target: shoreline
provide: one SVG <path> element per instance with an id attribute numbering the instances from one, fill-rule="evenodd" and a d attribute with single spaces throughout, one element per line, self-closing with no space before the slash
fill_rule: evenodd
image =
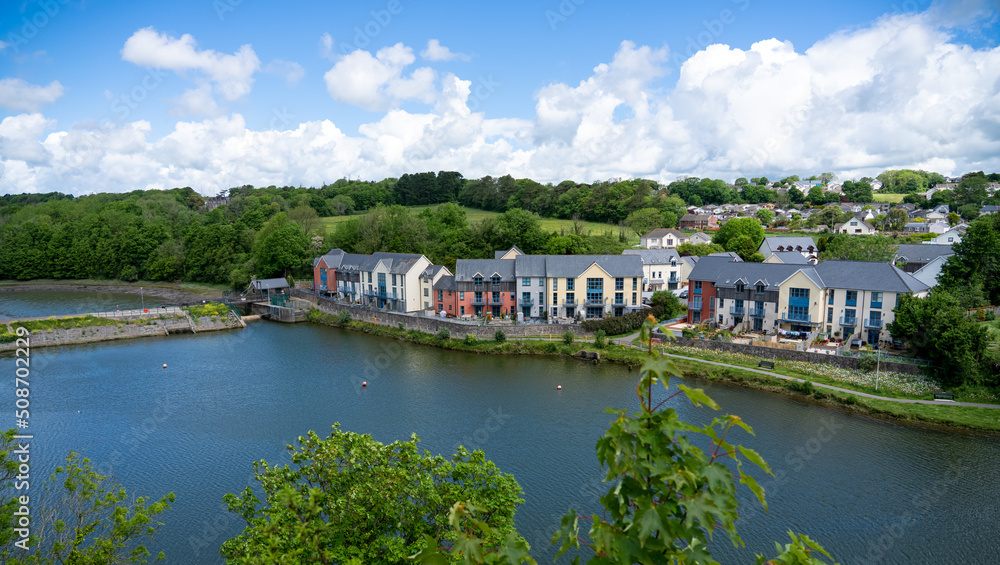
<path id="1" fill-rule="evenodd" d="M 673 357 L 682 377 L 777 395 L 803 402 L 837 410 L 849 414 L 907 426 L 964 434 L 1000 436 L 1000 430 L 968 424 L 952 420 L 927 418 L 915 413 L 898 413 L 868 404 L 872 402 L 892 404 L 892 401 L 874 401 L 849 393 L 842 393 L 818 388 L 815 392 L 807 394 L 789 387 L 790 382 L 762 374 L 757 374 L 739 366 L 719 367 L 699 359 L 684 357 Z M 599 352 L 600 360 L 583 359 L 588 362 L 610 362 L 624 365 L 630 369 L 640 366 L 646 353 L 639 350 L 625 348 L 597 350 L 592 344 L 555 342 L 525 343 L 520 340 L 497 344 L 489 350 L 474 348 L 474 344 L 467 345 L 460 339 L 450 338 L 448 342 L 439 341 L 427 333 L 423 340 L 406 330 L 401 330 L 388 326 L 376 326 L 368 322 L 353 321 L 346 325 L 338 324 L 330 315 L 321 313 L 316 316 L 311 315 L 306 319 L 311 323 L 443 349 L 483 355 L 508 355 L 573 356 L 579 352 Z M 976 410 L 992 410 L 996 409 L 930 404 L 934 408 Z M 570 353 L 568 348 L 573 348 L 576 352 Z M 478 340 L 482 344 L 488 340 Z"/>
<path id="2" fill-rule="evenodd" d="M 141 284 L 116 281 L 82 282 L 69 280 L 62 282 L 51 280 L 43 280 L 38 282 L 22 281 L 0 283 L 0 292 L 16 292 L 29 291 L 52 292 L 66 291 L 75 292 L 101 292 L 152 296 L 174 304 L 198 302 L 212 298 L 217 299 L 221 297 L 221 291 L 212 291 L 207 289 L 203 291 L 184 289 L 172 283 L 156 283 L 156 287 L 145 283 Z"/>

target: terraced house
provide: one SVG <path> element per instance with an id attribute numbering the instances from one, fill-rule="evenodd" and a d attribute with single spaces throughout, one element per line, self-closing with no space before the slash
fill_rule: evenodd
<path id="1" fill-rule="evenodd" d="M 461 259 L 456 262 L 456 270 L 454 278 L 454 290 L 457 295 L 451 303 L 455 308 L 454 315 L 481 317 L 488 313 L 495 317 L 510 315 L 516 312 L 514 264 L 513 259 Z M 440 287 L 435 287 L 440 304 L 445 304 L 444 295 L 448 291 L 447 282 Z"/>
<path id="2" fill-rule="evenodd" d="M 371 255 L 349 254 L 335 248 L 314 262 L 314 286 L 318 293 L 333 296 L 356 303 L 403 312 L 415 312 L 423 309 L 421 275 L 431 266 L 431 262 L 422 254 L 376 253 Z"/>
<path id="3" fill-rule="evenodd" d="M 847 340 L 852 338 L 871 343 L 877 343 L 891 339 L 885 327 L 894 319 L 892 311 L 900 294 L 910 293 L 925 297 L 931 288 L 919 280 L 888 263 L 849 261 L 826 261 L 813 266 L 759 263 L 732 263 L 723 258 L 703 257 L 689 275 L 688 323 L 707 322 L 736 330 L 761 331 L 774 334 L 780 329 L 807 333 L 820 332 Z"/>
<path id="4" fill-rule="evenodd" d="M 643 269 L 643 291 L 649 293 L 662 290 L 674 290 L 686 286 L 688 275 L 696 261 L 697 257 L 681 257 L 676 249 L 627 249 L 623 251 L 623 255 L 635 255 L 641 258 Z"/>

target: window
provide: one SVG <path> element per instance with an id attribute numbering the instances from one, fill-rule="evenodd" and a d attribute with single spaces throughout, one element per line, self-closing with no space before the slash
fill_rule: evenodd
<path id="1" fill-rule="evenodd" d="M 790 296 L 794 298 L 802 298 L 809 299 L 809 289 L 797 288 L 790 288 Z"/>
<path id="2" fill-rule="evenodd" d="M 693 287 L 694 289 L 694 293 L 697 294 L 701 294 L 702 290 L 702 281 L 694 281 Z"/>
<path id="3" fill-rule="evenodd" d="M 495 305 L 496 304 L 500 304 L 501 302 L 501 292 L 497 291 L 493 291 L 492 294 L 491 303 Z"/>
<path id="4" fill-rule="evenodd" d="M 460 315 L 464 316 L 465 314 L 465 308 L 464 306 L 460 306 Z"/>
<path id="5" fill-rule="evenodd" d="M 538 280 L 538 286 L 543 287 L 544 287 L 544 277 L 540 277 Z"/>
<path id="6" fill-rule="evenodd" d="M 856 309 L 845 309 L 844 316 L 845 322 L 850 322 L 851 325 L 854 325 L 856 322 Z"/>
<path id="7" fill-rule="evenodd" d="M 835 296 L 835 290 L 830 289 L 828 296 L 828 304 L 832 305 L 834 304 Z"/>
<path id="8" fill-rule="evenodd" d="M 538 295 L 538 302 L 539 306 L 543 306 L 544 304 L 544 292 L 539 292 Z"/>
<path id="9" fill-rule="evenodd" d="M 522 280 L 522 286 L 530 286 L 530 281 L 531 283 L 530 277 L 523 277 Z"/>
<path id="10" fill-rule="evenodd" d="M 443 292 L 442 290 L 438 290 L 437 293 L 438 301 L 443 301 Z"/>
<path id="11" fill-rule="evenodd" d="M 637 290 L 638 279 L 635 277 L 633 277 L 632 280 L 632 290 L 635 291 Z"/>
<path id="12" fill-rule="evenodd" d="M 575 299 L 575 294 L 573 293 L 567 293 L 566 296 L 566 303 L 571 305 L 574 303 Z"/>
<path id="13" fill-rule="evenodd" d="M 788 319 L 795 321 L 809 322 L 808 307 L 804 306 L 791 306 L 790 304 L 788 312 Z"/>
<path id="14" fill-rule="evenodd" d="M 424 296 L 427 297 L 429 296 L 429 289 L 425 287 L 423 290 Z"/>
<path id="15" fill-rule="evenodd" d="M 501 282 L 501 277 L 498 275 L 493 275 L 491 279 L 491 283 L 494 285 L 499 285 Z"/>
<path id="16" fill-rule="evenodd" d="M 723 298 L 719 298 L 719 307 L 722 308 L 724 307 L 724 300 Z"/>
<path id="17" fill-rule="evenodd" d="M 834 310 L 831 306 L 828 310 L 827 323 L 832 323 L 833 321 Z"/>
<path id="18" fill-rule="evenodd" d="M 394 273 L 392 276 L 392 286 L 396 286 L 397 282 L 396 281 L 396 276 Z"/>
<path id="19" fill-rule="evenodd" d="M 552 305 L 557 305 L 558 303 L 558 293 L 553 293 L 552 298 Z"/>
<path id="20" fill-rule="evenodd" d="M 737 282 L 735 286 L 735 291 L 738 293 L 742 293 L 745 291 L 745 287 L 744 283 L 740 282 Z"/>
<path id="21" fill-rule="evenodd" d="M 846 293 L 846 306 L 857 306 L 857 291 L 848 290 Z"/>
<path id="22" fill-rule="evenodd" d="M 624 290 L 624 278 L 618 276 L 615 280 L 615 290 Z"/>
<path id="23" fill-rule="evenodd" d="M 555 279 L 555 277 L 552 281 L 552 290 L 558 290 L 558 279 Z"/>
<path id="24" fill-rule="evenodd" d="M 464 291 L 460 291 L 459 294 L 459 300 L 465 301 L 464 300 Z"/>
<path id="25" fill-rule="evenodd" d="M 622 292 L 616 292 L 615 295 L 615 304 L 618 305 L 624 304 L 624 293 Z"/>
<path id="26" fill-rule="evenodd" d="M 483 302 L 483 295 L 482 291 L 475 291 L 474 296 L 474 301 L 473 299 L 474 304 L 479 304 Z"/>
<path id="27" fill-rule="evenodd" d="M 602 278 L 587 278 L 586 282 L 587 286 L 587 290 L 603 290 L 603 282 L 604 282 Z"/>
<path id="28" fill-rule="evenodd" d="M 636 304 L 636 296 L 637 296 L 636 292 L 633 292 L 632 295 L 632 300 L 631 302 L 634 307 Z"/>
<path id="29" fill-rule="evenodd" d="M 876 308 L 880 309 L 882 306 L 882 300 L 883 292 L 872 292 L 871 297 L 870 308 Z"/>
<path id="30" fill-rule="evenodd" d="M 698 311 L 693 311 L 692 322 L 696 324 L 701 322 L 701 314 L 700 310 Z"/>
<path id="31" fill-rule="evenodd" d="M 474 285 L 479 286 L 483 285 L 483 278 L 482 276 L 477 274 L 473 278 Z"/>
<path id="32" fill-rule="evenodd" d="M 692 308 L 697 311 L 701 311 L 703 307 L 702 296 L 694 296 L 692 302 Z"/>
<path id="33" fill-rule="evenodd" d="M 762 294 L 766 291 L 766 286 L 763 284 L 759 283 L 755 285 L 755 290 L 757 294 Z"/>
<path id="34" fill-rule="evenodd" d="M 368 272 L 368 283 L 372 283 L 372 273 L 370 272 Z"/>
<path id="35" fill-rule="evenodd" d="M 511 301 L 514 301 L 516 297 L 516 293 L 513 291 L 510 293 L 510 297 Z"/>
<path id="36" fill-rule="evenodd" d="M 567 278 L 566 281 L 566 290 L 571 291 L 575 290 L 575 279 L 573 278 Z"/>
<path id="37" fill-rule="evenodd" d="M 529 305 L 531 301 L 531 297 L 530 292 L 522 292 L 522 296 L 521 301 L 524 303 L 528 303 Z"/>

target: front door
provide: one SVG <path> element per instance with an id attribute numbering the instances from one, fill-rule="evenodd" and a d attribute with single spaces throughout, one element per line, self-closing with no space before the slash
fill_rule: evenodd
<path id="1" fill-rule="evenodd" d="M 761 318 L 754 318 L 753 321 L 753 331 L 756 332 L 762 332 L 763 330 L 763 319 Z"/>
<path id="2" fill-rule="evenodd" d="M 867 343 L 877 345 L 879 342 L 880 330 L 876 329 L 869 329 L 868 334 Z"/>

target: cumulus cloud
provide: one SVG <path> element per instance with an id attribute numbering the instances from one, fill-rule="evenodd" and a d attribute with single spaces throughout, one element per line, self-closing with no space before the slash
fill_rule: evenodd
<path id="1" fill-rule="evenodd" d="M 305 70 L 299 63 L 280 60 L 276 59 L 268 63 L 264 68 L 264 72 L 282 77 L 288 85 L 293 86 L 297 84 L 305 74 Z"/>
<path id="2" fill-rule="evenodd" d="M 431 38 L 428 42 L 427 48 L 420 53 L 421 57 L 431 61 L 445 61 L 456 60 L 466 61 L 470 60 L 470 56 L 462 53 L 453 52 L 447 47 L 440 44 L 439 40 Z"/>
<path id="3" fill-rule="evenodd" d="M 234 100 L 249 94 L 254 81 L 253 74 L 260 69 L 260 61 L 250 45 L 244 45 L 232 55 L 219 53 L 213 50 L 197 50 L 195 39 L 189 33 L 176 38 L 158 32 L 149 27 L 138 30 L 126 42 L 121 51 L 122 59 L 144 67 L 169 69 L 181 75 L 191 72 L 197 74 L 214 85 L 215 90 L 222 94 L 227 100 Z"/>
<path id="4" fill-rule="evenodd" d="M 63 95 L 65 88 L 56 80 L 45 86 L 33 85 L 19 78 L 0 79 L 0 106 L 11 110 L 32 112 L 37 111 L 42 107 L 55 101 Z"/>
<path id="5" fill-rule="evenodd" d="M 328 92 L 335 99 L 369 110 L 386 110 L 405 100 L 415 100 L 432 104 L 436 95 L 434 86 L 435 72 L 427 67 L 418 68 L 408 76 L 404 76 L 403 70 L 415 61 L 412 49 L 400 43 L 380 49 L 373 56 L 369 51 L 357 50 L 342 57 L 324 76 Z"/>
<path id="6" fill-rule="evenodd" d="M 194 116 L 203 117 L 219 115 L 222 110 L 216 102 L 211 91 L 211 87 L 206 84 L 201 87 L 185 91 L 179 98 L 168 100 L 170 107 L 170 114 L 177 116 Z"/>
<path id="7" fill-rule="evenodd" d="M 488 119 L 479 111 L 481 83 L 424 68 L 408 69 L 416 61 L 412 50 L 400 44 L 371 53 L 359 50 L 339 58 L 324 78 L 333 98 L 384 113 L 351 135 L 327 119 L 261 131 L 249 130 L 240 114 L 179 122 L 167 136 L 153 140 L 148 122 L 55 131 L 55 123 L 38 113 L 7 117 L 0 126 L 0 192 L 64 190 L 68 187 L 110 190 L 191 186 L 207 195 L 240 184 L 317 185 L 347 176 L 376 179 L 422 170 L 459 170 L 468 177 L 509 174 L 543 181 L 591 181 L 620 176 L 639 176 L 669 182 L 681 174 L 725 178 L 833 172 L 844 179 L 876 174 L 887 168 L 917 167 L 952 175 L 975 170 L 1000 171 L 1000 48 L 974 48 L 957 42 L 928 13 L 885 16 L 867 27 L 834 34 L 803 50 L 779 39 L 763 39 L 744 50 L 716 44 L 699 51 L 674 70 L 667 49 L 622 42 L 616 53 L 575 84 L 554 83 L 537 90 L 534 119 Z M 212 110 L 204 84 L 177 100 L 189 109 Z M 398 104 L 409 99 L 428 104 L 425 112 L 406 112 Z M 659 78 L 676 72 L 676 85 L 667 90 Z"/>

